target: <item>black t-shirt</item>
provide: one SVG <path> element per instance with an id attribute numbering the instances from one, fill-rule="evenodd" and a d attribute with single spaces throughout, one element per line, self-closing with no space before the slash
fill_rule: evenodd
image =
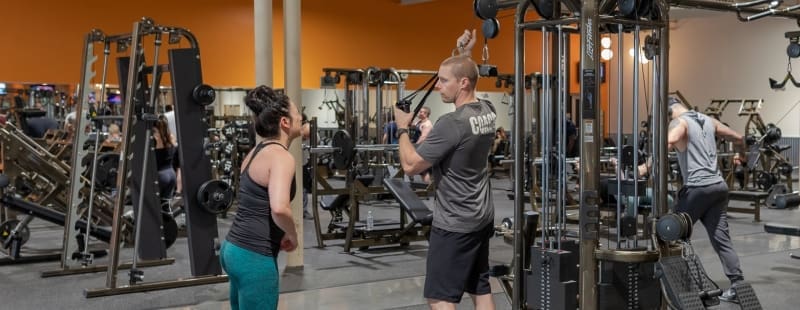
<path id="1" fill-rule="evenodd" d="M 26 127 L 24 131 L 26 135 L 35 138 L 42 138 L 45 134 L 48 129 L 57 129 L 59 126 L 57 121 L 51 118 L 47 117 L 34 117 L 26 119 Z"/>

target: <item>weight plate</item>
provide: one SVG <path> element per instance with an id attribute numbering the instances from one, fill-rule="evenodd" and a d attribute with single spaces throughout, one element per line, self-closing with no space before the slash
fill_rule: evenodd
<path id="1" fill-rule="evenodd" d="M 214 214 L 221 214 L 227 211 L 233 201 L 233 192 L 229 184 L 220 180 L 209 180 L 201 185 L 197 193 L 197 200 L 201 207 L 208 212 Z"/>
<path id="2" fill-rule="evenodd" d="M 166 212 L 162 212 L 162 223 L 163 227 L 162 231 L 165 248 L 169 248 L 173 245 L 176 240 L 178 236 L 178 226 L 173 216 Z"/>
<path id="3" fill-rule="evenodd" d="M 662 240 L 667 241 L 675 241 L 683 238 L 685 233 L 685 229 L 683 223 L 684 221 L 680 215 L 674 214 L 667 214 L 658 219 L 656 226 L 656 233 L 658 237 Z"/>
<path id="4" fill-rule="evenodd" d="M 216 97 L 216 93 L 214 89 L 210 86 L 205 84 L 201 84 L 194 87 L 192 94 L 193 99 L 199 104 L 203 106 L 206 106 L 211 104 L 215 101 Z"/>
<path id="5" fill-rule="evenodd" d="M 771 123 L 769 125 L 768 123 L 766 130 L 763 140 L 764 144 L 769 145 L 775 144 L 776 143 L 781 139 L 782 135 L 781 129 L 775 125 Z"/>
<path id="6" fill-rule="evenodd" d="M 354 144 L 349 134 L 346 130 L 339 130 L 334 135 L 332 141 L 332 147 L 336 149 L 332 154 L 335 168 L 342 170 L 349 169 L 354 157 Z"/>
<path id="7" fill-rule="evenodd" d="M 787 176 L 791 175 L 794 169 L 792 165 L 790 163 L 784 162 L 778 165 L 778 169 L 779 173 Z"/>
<path id="8" fill-rule="evenodd" d="M 230 157 L 232 154 L 234 150 L 234 144 L 231 142 L 225 142 L 222 147 L 222 152 L 225 156 Z"/>
<path id="9" fill-rule="evenodd" d="M 106 153 L 97 157 L 97 170 L 95 174 L 95 185 L 102 189 L 110 189 L 116 186 L 116 182 L 119 162 L 119 154 L 113 153 Z"/>
<path id="10" fill-rule="evenodd" d="M 756 184 L 757 188 L 758 188 L 765 191 L 769 189 L 775 184 L 777 183 L 777 179 L 773 174 L 763 171 L 758 171 L 756 174 Z"/>
<path id="11" fill-rule="evenodd" d="M 220 163 L 221 169 L 224 175 L 231 175 L 233 172 L 233 164 L 231 160 L 226 158 L 227 159 L 223 159 Z"/>
<path id="12" fill-rule="evenodd" d="M 507 229 L 513 229 L 514 227 L 514 223 L 513 218 L 509 217 L 507 217 L 502 219 L 501 225 Z"/>

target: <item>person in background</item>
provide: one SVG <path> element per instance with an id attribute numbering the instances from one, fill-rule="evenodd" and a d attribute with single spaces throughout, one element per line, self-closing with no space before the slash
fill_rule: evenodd
<path id="1" fill-rule="evenodd" d="M 419 112 L 418 115 L 419 120 L 417 122 L 414 126 L 415 127 L 416 139 L 412 142 L 419 145 L 426 140 L 428 135 L 433 127 L 431 120 L 429 119 L 430 113 L 430 108 L 426 107 L 422 107 Z M 431 169 L 427 169 L 420 174 L 422 180 L 426 183 L 431 183 Z"/>
<path id="2" fill-rule="evenodd" d="M 177 159 L 175 155 L 177 149 L 175 136 L 170 133 L 166 119 L 162 115 L 154 124 L 152 130 L 152 136 L 154 140 L 154 146 L 155 158 L 158 174 L 159 192 L 161 199 L 170 199 L 174 194 L 176 189 L 177 177 L 174 166 Z"/>
<path id="3" fill-rule="evenodd" d="M 733 158 L 735 164 L 739 165 L 745 156 L 746 146 L 742 136 L 717 120 L 699 112 L 688 110 L 678 98 L 670 97 L 668 101 L 668 115 L 671 119 L 667 136 L 668 150 L 676 149 L 679 164 L 683 178 L 683 187 L 679 190 L 675 211 L 688 213 L 694 222 L 701 221 L 706 229 L 710 242 L 720 259 L 724 272 L 731 283 L 731 287 L 723 292 L 719 299 L 731 302 L 738 302 L 736 288 L 744 279 L 738 256 L 733 247 L 729 232 L 727 213 L 729 189 L 718 168 L 716 136 L 733 142 L 736 153 Z"/>
<path id="4" fill-rule="evenodd" d="M 177 130 L 173 105 L 169 104 L 165 106 L 165 112 L 163 116 L 166 120 L 171 134 L 177 138 Z M 172 168 L 174 168 L 176 175 L 176 187 L 175 194 L 179 196 L 182 191 L 182 178 L 180 166 L 176 165 Z M 175 158 L 177 159 L 179 155 L 176 150 Z M 176 138 L 175 144 L 176 148 L 178 145 L 178 141 Z"/>
<path id="5" fill-rule="evenodd" d="M 422 107 L 419 112 L 418 115 L 419 120 L 417 122 L 414 126 L 416 127 L 416 131 L 419 134 L 415 141 L 411 141 L 418 144 L 424 142 L 433 126 L 432 122 L 429 118 L 430 114 L 430 108 L 426 107 Z"/>
<path id="6" fill-rule="evenodd" d="M 108 125 L 108 136 L 107 140 L 111 142 L 121 142 L 122 138 L 120 129 L 118 125 L 114 123 L 112 123 Z"/>
<path id="7" fill-rule="evenodd" d="M 303 218 L 311 220 L 313 217 L 312 213 L 309 211 L 308 198 L 313 182 L 310 158 L 310 151 L 303 147 L 303 165 L 302 169 L 303 175 Z M 305 146 L 310 144 L 310 124 L 305 114 L 302 114 L 302 131 L 301 129 L 302 142 Z"/>
<path id="8" fill-rule="evenodd" d="M 172 105 L 170 104 L 169 104 L 165 106 L 165 113 L 162 115 L 166 118 L 170 132 L 174 135 L 177 136 L 177 130 L 175 118 L 175 113 Z"/>
<path id="9" fill-rule="evenodd" d="M 238 199 L 238 210 L 220 251 L 220 261 L 229 278 L 230 288 L 230 303 L 232 309 L 277 309 L 280 288 L 277 261 L 279 251 L 294 251 L 298 243 L 290 202 L 296 192 L 295 171 L 295 159 L 288 150 L 291 143 L 301 135 L 302 119 L 297 106 L 285 95 L 263 85 L 248 92 L 244 101 L 252 113 L 254 130 L 261 139 L 242 161 Z"/>
<path id="10" fill-rule="evenodd" d="M 43 138 L 46 132 L 51 129 L 58 129 L 59 125 L 56 120 L 45 115 L 40 115 L 42 116 L 29 117 L 25 120 L 23 128 L 23 132 L 30 137 L 35 138 Z M 35 109 L 38 111 L 45 112 L 40 102 L 35 103 Z"/>
<path id="11" fill-rule="evenodd" d="M 397 132 L 397 124 L 395 120 L 394 114 L 388 112 L 386 119 L 386 123 L 384 126 L 382 141 L 383 144 L 398 144 L 398 139 L 396 134 Z"/>

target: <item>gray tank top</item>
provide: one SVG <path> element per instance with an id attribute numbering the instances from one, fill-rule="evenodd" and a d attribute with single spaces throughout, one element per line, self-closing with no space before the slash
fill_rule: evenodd
<path id="1" fill-rule="evenodd" d="M 678 159 L 680 166 L 684 185 L 692 187 L 703 186 L 719 183 L 724 181 L 720 174 L 717 164 L 717 155 L 715 135 L 716 130 L 713 120 L 709 117 L 695 111 L 689 111 L 684 113 L 680 116 L 687 124 L 687 146 L 684 152 L 678 151 Z"/>
<path id="2" fill-rule="evenodd" d="M 271 144 L 275 144 L 286 147 L 276 142 L 263 142 L 255 147 L 240 177 L 237 212 L 227 236 L 226 240 L 238 246 L 266 256 L 277 257 L 280 249 L 280 243 L 285 233 L 274 221 L 271 215 L 271 209 L 268 188 L 257 184 L 250 176 L 250 163 L 263 148 Z M 294 198 L 297 186 L 293 178 L 290 191 L 290 199 Z"/>

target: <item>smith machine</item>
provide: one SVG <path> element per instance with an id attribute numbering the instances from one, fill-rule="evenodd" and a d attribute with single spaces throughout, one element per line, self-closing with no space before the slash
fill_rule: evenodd
<path id="1" fill-rule="evenodd" d="M 523 81 L 525 77 L 525 31 L 541 32 L 541 95 L 534 93 L 537 114 L 528 114 L 529 104 L 515 104 L 513 133 L 514 159 L 524 159 L 526 153 L 542 158 L 541 171 L 530 160 L 514 160 L 514 175 L 521 176 L 527 167 L 540 177 L 541 203 L 532 198 L 532 211 L 527 211 L 522 195 L 516 195 L 514 218 L 504 220 L 500 228 L 513 238 L 514 251 L 512 264 L 493 267 L 493 272 L 501 281 L 514 309 L 655 309 L 664 305 L 679 309 L 701 309 L 718 304 L 721 291 L 706 275 L 689 242 L 691 223 L 684 214 L 668 213 L 667 196 L 668 163 L 666 150 L 668 77 L 669 7 L 679 6 L 737 12 L 741 21 L 749 21 L 772 15 L 799 19 L 793 11 L 800 6 L 786 7 L 764 0 L 741 3 L 697 0 L 655 1 L 624 1 L 474 0 L 473 7 L 477 16 L 485 20 L 494 19 L 500 10 L 515 9 L 515 81 Z M 623 42 L 632 38 L 634 50 L 632 73 L 625 73 L 619 56 L 616 62 L 616 77 L 610 79 L 617 95 L 617 165 L 609 175 L 602 175 L 600 151 L 602 144 L 599 93 L 600 66 L 599 53 L 600 32 L 616 39 L 618 50 L 623 50 Z M 568 101 L 570 36 L 580 35 L 580 96 L 578 129 L 580 136 L 580 194 L 577 231 L 569 230 L 566 224 L 564 166 L 566 162 L 563 141 L 566 106 Z M 625 151 L 639 144 L 639 134 L 633 134 L 632 146 L 623 147 L 623 119 L 632 119 L 633 128 L 638 128 L 640 108 L 634 108 L 630 117 L 623 117 L 624 105 L 636 107 L 645 103 L 654 114 L 649 139 L 654 164 L 650 177 L 640 177 L 634 171 L 644 158 L 635 151 Z M 640 94 L 640 54 L 643 48 L 640 37 L 643 32 L 648 36 L 644 41 L 652 70 L 652 94 Z M 751 287 L 746 285 L 736 289 L 743 309 L 760 309 L 760 305 Z M 525 87 L 514 87 L 514 98 L 517 103 L 525 103 Z M 514 193 L 522 193 L 526 190 L 524 178 L 515 178 Z M 647 205 L 638 198 L 646 195 L 647 187 L 652 187 L 652 201 Z M 536 9 L 539 20 L 525 20 L 530 8 Z M 623 87 L 623 74 L 632 74 L 633 85 Z M 526 144 L 527 129 L 535 142 Z M 526 129 L 527 123 L 538 124 Z"/>
<path id="2" fill-rule="evenodd" d="M 107 270 L 106 288 L 85 290 L 86 298 L 223 282 L 228 280 L 222 273 L 217 252 L 218 238 L 216 215 L 229 207 L 233 196 L 228 185 L 221 181 L 211 179 L 211 163 L 203 149 L 204 134 L 207 130 L 205 107 L 215 101 L 214 89 L 202 83 L 198 42 L 190 32 L 182 28 L 157 25 L 149 18 L 134 23 L 132 33 L 108 36 L 97 30 L 90 31 L 85 40 L 82 73 L 76 110 L 78 114 L 72 158 L 72 170 L 55 164 L 46 174 L 61 176 L 53 180 L 68 186 L 60 188 L 67 198 L 64 210 L 53 210 L 22 198 L 11 191 L 7 175 L 0 178 L 0 187 L 5 188 L 1 202 L 7 207 L 25 212 L 29 215 L 24 224 L 33 216 L 64 225 L 63 253 L 60 270 L 43 273 L 44 277 L 94 272 Z M 156 168 L 150 139 L 153 122 L 157 120 L 155 103 L 162 76 L 166 73 L 170 74 L 174 98 L 180 161 L 184 172 L 191 172 L 191 177 L 183 177 L 183 195 L 192 277 L 141 284 L 144 273 L 141 267 L 168 264 L 175 260 L 166 258 L 166 248 L 176 239 L 177 227 L 171 221 L 170 210 L 164 210 L 158 194 Z M 90 137 L 82 128 L 91 128 L 89 123 L 105 119 L 101 116 L 89 118 L 89 88 L 95 74 L 93 66 L 98 57 L 93 50 L 96 44 L 103 44 L 102 90 L 100 95 L 105 96 L 106 77 L 111 45 L 115 43 L 119 54 L 130 48 L 130 55 L 117 58 L 119 78 L 124 99 L 124 115 L 110 117 L 122 122 L 122 138 L 118 160 L 107 167 L 98 167 L 99 132 L 95 131 L 94 151 L 83 147 Z M 86 250 L 89 237 L 77 238 L 83 232 L 110 243 L 108 251 L 109 261 L 107 266 L 91 266 L 94 255 Z M 115 183 L 116 194 L 96 195 L 95 185 L 99 172 L 110 173 L 113 168 L 117 171 Z M 167 51 L 169 63 L 158 64 L 162 36 L 168 36 L 168 44 L 177 44 L 183 39 L 189 42 L 189 48 L 172 48 Z M 132 263 L 119 265 L 120 249 L 123 243 L 134 245 Z M 146 37 L 154 43 L 153 64 L 146 64 L 144 43 Z M 121 268 L 130 268 L 128 285 L 118 286 L 117 271 Z M 90 178 L 86 177 L 88 168 L 80 164 L 85 156 L 93 156 Z M 132 202 L 134 217 L 123 216 L 127 197 Z M 3 130 L 4 142 L 13 142 L 15 135 L 6 131 L 15 129 L 11 127 Z M 34 169 L 28 161 L 10 160 L 16 163 L 27 163 L 22 168 Z M 111 229 L 97 227 L 110 221 Z M 49 156 L 41 155 L 43 162 L 48 163 Z M 32 144 L 29 140 L 18 144 Z"/>
<path id="3" fill-rule="evenodd" d="M 203 148 L 204 135 L 196 135 L 207 131 L 205 107 L 215 100 L 215 90 L 202 82 L 199 45 L 194 35 L 182 28 L 156 25 L 152 20 L 145 18 L 134 23 L 132 33 L 115 37 L 107 37 L 104 41 L 125 44 L 132 49 L 130 56 L 117 59 L 125 107 L 122 130 L 123 136 L 119 169 L 116 186 L 122 192 L 116 196 L 106 287 L 84 291 L 87 297 L 93 297 L 224 282 L 227 278 L 222 272 L 217 252 L 218 238 L 216 215 L 220 209 L 227 209 L 233 196 L 226 183 L 211 179 L 211 163 Z M 155 102 L 163 73 L 167 73 L 171 76 L 181 166 L 183 171 L 191 173 L 191 177 L 182 178 L 184 206 L 192 277 L 143 284 L 143 271 L 137 268 L 138 259 L 160 259 L 166 256 L 162 239 L 162 208 L 158 197 L 148 193 L 156 193 L 155 163 L 150 144 L 152 122 L 156 121 Z M 120 244 L 119 235 L 125 197 L 123 189 L 128 189 L 134 203 L 136 232 L 133 261 L 129 275 L 129 285 L 117 286 L 117 269 Z M 189 42 L 189 48 L 172 48 L 167 51 L 169 63 L 159 64 L 158 57 L 163 35 L 167 35 L 169 44 L 176 44 L 183 38 Z M 82 86 L 92 77 L 91 65 L 95 60 L 91 48 L 93 39 L 88 37 Z M 146 65 L 144 43 L 146 37 L 154 38 L 153 65 Z"/>

